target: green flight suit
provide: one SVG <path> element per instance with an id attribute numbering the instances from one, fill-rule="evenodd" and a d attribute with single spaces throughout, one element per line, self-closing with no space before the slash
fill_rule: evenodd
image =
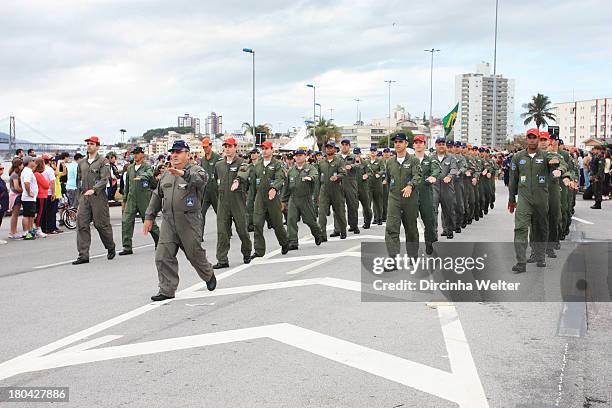
<path id="1" fill-rule="evenodd" d="M 362 159 L 355 164 L 356 177 L 358 188 L 358 200 L 361 205 L 364 219 L 364 228 L 369 228 L 372 221 L 372 211 L 369 193 L 369 178 L 374 177 L 370 167 L 365 160 Z M 364 175 L 368 177 L 364 181 L 363 177 Z"/>
<path id="2" fill-rule="evenodd" d="M 309 227 L 313 237 L 321 237 L 321 231 L 317 222 L 313 199 L 313 195 L 316 187 L 319 182 L 319 176 L 316 164 L 305 163 L 301 169 L 294 165 L 289 169 L 286 182 L 284 186 L 282 197 L 282 202 L 288 205 L 287 225 L 288 241 L 290 246 L 298 247 L 298 222 L 300 218 Z M 311 180 L 303 180 L 308 177 Z"/>
<path id="3" fill-rule="evenodd" d="M 603 199 L 603 194 L 605 186 L 605 158 L 600 154 L 593 154 L 592 163 L 592 174 L 593 180 L 592 182 L 595 205 L 600 207 Z"/>
<path id="4" fill-rule="evenodd" d="M 464 201 L 466 210 L 466 222 L 472 223 L 470 222 L 474 218 L 475 212 L 475 203 L 476 199 L 475 192 L 476 187 L 473 183 L 473 179 L 477 179 L 478 173 L 477 163 L 474 157 L 468 154 L 466 158 L 467 164 L 467 168 L 463 178 L 465 199 Z"/>
<path id="5" fill-rule="evenodd" d="M 106 185 L 111 175 L 109 161 L 97 153 L 91 164 L 89 164 L 87 156 L 80 161 L 77 168 L 77 175 L 76 182 L 78 195 L 77 218 L 77 238 L 78 258 L 88 260 L 91 241 L 90 223 L 93 221 L 94 226 L 97 230 L 104 247 L 110 252 L 115 251 L 115 244 L 113 240 L 113 233 L 110 219 L 108 201 L 106 190 Z M 94 194 L 86 197 L 84 193 L 89 190 L 94 190 Z"/>
<path id="6" fill-rule="evenodd" d="M 264 165 L 263 157 L 260 157 L 255 164 L 253 174 L 254 178 L 251 182 L 251 187 L 253 191 L 254 209 L 253 214 L 254 236 L 254 246 L 255 254 L 261 257 L 265 255 L 266 245 L 263 230 L 266 219 L 270 221 L 279 244 L 284 247 L 288 245 L 287 233 L 284 228 L 283 221 L 283 216 L 281 208 L 281 199 L 284 183 L 285 175 L 282 163 L 273 157 L 268 164 Z M 269 200 L 269 191 L 272 189 L 276 190 L 276 195 L 273 200 Z"/>
<path id="7" fill-rule="evenodd" d="M 381 159 L 376 159 L 373 161 L 368 158 L 365 162 L 369 167 L 372 174 L 372 176 L 368 178 L 369 194 L 373 209 L 373 219 L 374 223 L 382 222 L 383 214 L 383 186 L 382 182 L 384 178 L 385 169 Z"/>
<path id="8" fill-rule="evenodd" d="M 389 185 L 387 180 L 383 178 L 382 183 L 382 187 L 383 191 L 382 198 L 383 203 L 382 204 L 383 211 L 382 212 L 382 222 L 386 222 L 387 217 L 388 205 L 389 189 Z M 386 177 L 387 171 L 387 166 L 388 160 L 381 159 L 383 173 Z"/>
<path id="9" fill-rule="evenodd" d="M 338 232 L 346 234 L 346 227 L 347 225 L 345 207 L 345 199 L 342 187 L 341 182 L 346 173 L 343 160 L 336 156 L 330 161 L 326 158 L 319 162 L 320 187 L 319 198 L 319 224 L 322 239 L 327 239 L 327 216 L 331 204 L 333 210 L 335 223 L 337 221 Z M 329 180 L 333 176 L 337 176 L 337 180 L 333 181 Z"/>
<path id="10" fill-rule="evenodd" d="M 406 238 L 406 247 L 407 255 L 411 257 L 418 257 L 419 237 L 417 223 L 417 218 L 419 210 L 419 196 L 417 187 L 421 182 L 421 167 L 418 159 L 412 155 L 406 154 L 403 163 L 400 164 L 396 157 L 391 158 L 387 163 L 387 177 L 389 188 L 389 192 L 387 220 L 385 231 L 385 241 L 388 253 L 390 257 L 395 257 L 400 251 L 400 228 L 403 224 Z M 407 198 L 403 196 L 402 190 L 408 185 L 412 186 L 412 191 L 411 196 Z"/>
<path id="11" fill-rule="evenodd" d="M 155 255 L 155 261 L 158 272 L 159 285 L 160 293 L 170 297 L 174 296 L 179 283 L 177 255 L 179 248 L 183 250 L 186 257 L 202 280 L 208 282 L 213 274 L 212 265 L 208 262 L 205 250 L 202 246 L 201 221 L 201 198 L 207 182 L 207 174 L 200 166 L 188 163 L 183 169 L 185 173 L 182 177 L 174 176 L 169 172 L 165 172 L 152 194 L 151 199 L 145 213 L 145 220 L 154 220 L 158 212 L 162 212 L 162 221 L 158 246 Z"/>
<path id="12" fill-rule="evenodd" d="M 122 214 L 122 242 L 124 250 L 132 250 L 132 242 L 135 219 L 138 214 L 143 222 L 145 218 L 145 213 L 151 197 L 152 191 L 157 185 L 157 181 L 153 175 L 153 170 L 151 166 L 143 160 L 137 171 L 135 163 L 131 164 L 127 170 L 127 175 L 124 189 L 123 200 L 125 207 Z M 159 228 L 153 219 L 153 226 L 151 230 L 151 235 L 157 248 L 159 237 Z"/>
<path id="13" fill-rule="evenodd" d="M 426 179 L 431 176 L 436 177 L 436 183 L 440 175 L 440 166 L 438 161 L 433 159 L 432 157 L 426 154 L 422 159 L 416 158 L 420 161 L 421 171 L 421 181 L 415 185 L 418 192 L 419 202 L 419 212 L 424 225 L 425 230 L 424 233 L 425 241 L 431 243 L 438 241 L 436 228 L 435 227 L 435 216 L 433 202 L 433 185 Z"/>
<path id="14" fill-rule="evenodd" d="M 209 160 L 205 154 L 200 160 L 200 167 L 202 167 L 207 174 L 208 178 L 207 184 L 203 194 L 202 203 L 202 236 L 204 232 L 207 212 L 211 205 L 216 215 L 218 208 L 218 194 L 217 181 L 215 178 L 215 164 L 222 159 L 220 155 L 214 152 L 211 152 L 211 156 Z"/>
<path id="15" fill-rule="evenodd" d="M 335 155 L 343 162 L 343 166 L 350 165 L 352 169 L 346 170 L 346 174 L 342 179 L 341 185 L 345 200 L 347 211 L 347 220 L 349 227 L 353 230 L 358 229 L 358 213 L 359 203 L 358 192 L 357 169 L 354 155 L 349 154 L 342 158 L 342 155 Z M 335 214 L 334 217 L 334 231 L 339 232 L 341 222 Z"/>
<path id="16" fill-rule="evenodd" d="M 230 164 L 226 159 L 222 159 L 215 164 L 215 179 L 217 180 L 218 194 L 217 231 L 217 250 L 216 255 L 218 262 L 222 264 L 228 263 L 228 259 L 227 255 L 230 248 L 230 242 L 231 224 L 233 220 L 238 235 L 241 241 L 241 252 L 244 258 L 250 257 L 252 248 L 252 243 L 247 230 L 246 219 L 246 187 L 248 179 L 248 162 L 236 155 Z M 231 187 L 235 179 L 239 181 L 238 187 L 235 191 L 231 191 Z"/>
<path id="17" fill-rule="evenodd" d="M 525 263 L 528 240 L 529 228 L 533 225 L 534 232 L 533 237 L 533 248 L 536 261 L 544 260 L 546 244 L 548 237 L 548 194 L 548 180 L 552 172 L 557 166 L 548 163 L 556 157 L 538 149 L 532 159 L 525 149 L 518 152 L 512 157 L 509 185 L 509 203 L 516 203 L 514 237 L 514 243 L 517 263 Z M 515 200 L 518 193 L 518 202 Z"/>

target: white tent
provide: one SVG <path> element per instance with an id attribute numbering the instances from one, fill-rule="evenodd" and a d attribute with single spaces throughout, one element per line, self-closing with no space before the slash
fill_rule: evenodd
<path id="1" fill-rule="evenodd" d="M 285 145 L 280 147 L 278 151 L 293 151 L 301 147 L 306 147 L 310 149 L 316 150 L 316 141 L 313 135 L 311 130 L 306 127 L 308 126 L 304 126 L 299 129 L 294 137 Z"/>

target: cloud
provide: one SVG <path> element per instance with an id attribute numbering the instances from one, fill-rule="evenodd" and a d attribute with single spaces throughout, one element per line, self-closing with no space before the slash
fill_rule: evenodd
<path id="1" fill-rule="evenodd" d="M 312 90 L 304 85 L 313 81 L 325 115 L 333 108 L 337 123 L 353 123 L 356 114 L 355 97 L 363 99 L 361 106 L 364 119 L 385 116 L 388 108 L 386 78 L 399 81 L 391 89 L 392 103 L 405 105 L 412 114 L 420 115 L 429 108 L 429 55 L 422 50 L 433 47 L 443 49 L 435 57 L 434 88 L 434 115 L 444 115 L 454 104 L 454 76 L 472 70 L 480 60 L 492 61 L 494 2 L 481 0 L 410 2 L 400 1 L 303 1 L 293 2 L 266 0 L 251 4 L 237 1 L 216 2 L 139 0 L 117 1 L 60 1 L 56 2 L 21 0 L 0 16 L 0 54 L 11 57 L 0 68 L 0 86 L 4 94 L 0 102 L 0 118 L 12 113 L 56 140 L 79 141 L 84 134 L 96 133 L 118 141 L 120 128 L 126 128 L 132 137 L 154 127 L 174 125 L 177 115 L 188 112 L 203 119 L 210 110 L 223 115 L 225 129 L 238 129 L 243 121 L 251 121 L 251 56 L 240 51 L 247 46 L 256 50 L 256 85 L 257 121 L 285 128 L 301 124 L 303 116 L 312 116 Z M 608 44 L 612 31 L 606 18 L 612 9 L 608 2 L 590 0 L 582 1 L 500 1 L 498 52 L 498 72 L 517 81 L 517 117 L 522 103 L 538 91 L 548 94 L 555 100 L 568 100 L 572 93 L 582 98 L 612 96 L 607 67 L 612 63 L 612 53 Z"/>

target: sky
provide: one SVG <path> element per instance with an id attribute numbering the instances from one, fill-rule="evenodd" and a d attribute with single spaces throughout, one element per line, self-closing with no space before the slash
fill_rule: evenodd
<path id="1" fill-rule="evenodd" d="M 34 141 L 79 142 L 89 135 L 99 135 L 105 143 L 119 141 L 121 128 L 127 129 L 127 137 L 139 136 L 149 128 L 176 126 L 177 116 L 187 113 L 204 119 L 212 110 L 223 116 L 224 130 L 240 129 L 243 122 L 252 122 L 252 55 L 242 52 L 244 46 L 255 50 L 256 88 L 256 123 L 269 123 L 275 132 L 302 125 L 304 118 L 312 115 L 313 91 L 305 85 L 314 84 L 324 118 L 329 118 L 333 107 L 333 119 L 339 126 L 356 121 L 356 98 L 362 99 L 360 105 L 363 121 L 388 116 L 388 89 L 385 80 L 396 80 L 391 89 L 391 104 L 405 106 L 410 113 L 419 116 L 429 112 L 430 54 L 423 50 L 437 47 L 433 78 L 433 115 L 443 116 L 455 105 L 455 75 L 474 71 L 480 61 L 493 62 L 495 0 L 363 1 L 354 0 L 296 1 L 261 0 L 257 1 L 60 0 L 54 1 L 14 0 L 4 3 L 0 21 L 0 131 L 8 132 L 8 115 L 17 117 L 17 137 Z M 525 129 L 519 117 L 523 104 L 538 92 L 549 96 L 553 102 L 612 97 L 612 24 L 612 3 L 608 0 L 499 0 L 497 72 L 516 81 L 516 131 Z"/>

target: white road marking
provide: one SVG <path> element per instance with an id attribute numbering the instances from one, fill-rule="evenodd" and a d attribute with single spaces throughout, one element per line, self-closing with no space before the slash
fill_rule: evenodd
<path id="1" fill-rule="evenodd" d="M 62 261 L 55 263 L 37 266 L 31 268 L 35 270 L 48 268 L 58 266 L 69 264 L 70 264 L 76 259 L 72 259 L 70 260 Z M 154 244 L 147 244 L 145 245 L 137 246 L 133 248 L 134 251 L 140 249 L 154 246 Z M 95 256 L 90 256 L 89 260 L 93 259 L 105 257 L 107 256 L 107 252 L 102 254 L 94 255 Z"/>
<path id="2" fill-rule="evenodd" d="M 343 256 L 344 252 L 340 252 L 338 253 L 330 254 L 325 258 L 319 260 L 315 262 L 304 265 L 300 267 L 287 272 L 288 275 L 294 275 L 316 267 L 331 261 L 339 257 Z M 361 244 L 348 248 L 346 252 L 350 253 L 361 247 Z"/>
<path id="3" fill-rule="evenodd" d="M 258 263 L 267 265 L 271 264 L 292 262 L 313 260 L 316 259 L 320 259 L 334 257 L 334 258 L 338 256 L 337 254 L 316 254 L 314 255 L 287 257 L 271 259 Z M 346 251 L 342 252 L 342 256 L 357 257 L 361 257 L 361 252 L 354 252 L 356 251 L 350 252 Z"/>
<path id="4" fill-rule="evenodd" d="M 594 223 L 577 217 L 573 216 L 572 215 L 572 219 L 585 224 L 591 225 L 595 224 Z"/>

